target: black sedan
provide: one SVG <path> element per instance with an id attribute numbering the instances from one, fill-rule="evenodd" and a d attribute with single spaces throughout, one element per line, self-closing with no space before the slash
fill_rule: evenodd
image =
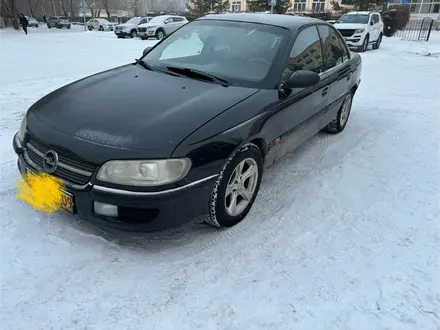
<path id="1" fill-rule="evenodd" d="M 50 93 L 31 106 L 13 140 L 14 148 L 19 157 L 18 166 L 21 173 L 45 171 L 65 181 L 64 207 L 79 216 L 102 225 L 126 230 L 153 231 L 175 226 L 205 214 L 207 223 L 220 227 L 234 226 L 244 218 L 255 201 L 263 174 L 263 170 L 321 130 L 339 134 L 346 126 L 353 98 L 360 83 L 361 57 L 348 50 L 344 40 L 333 26 L 320 20 L 284 15 L 244 14 L 207 15 L 187 24 L 144 52 L 143 56 L 135 62 L 84 78 Z"/>

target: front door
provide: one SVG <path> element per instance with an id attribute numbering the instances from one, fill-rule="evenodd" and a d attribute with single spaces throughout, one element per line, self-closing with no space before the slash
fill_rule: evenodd
<path id="1" fill-rule="evenodd" d="M 316 85 L 308 88 L 302 88 L 286 90 L 281 92 L 286 93 L 285 98 L 281 100 L 281 106 L 284 107 L 283 114 L 283 134 L 279 151 L 279 157 L 283 156 L 288 152 L 292 151 L 320 130 L 320 121 L 323 114 L 328 103 L 329 96 L 331 92 L 329 84 L 324 80 Z M 321 43 L 316 25 L 312 25 L 301 30 L 298 35 L 293 45 L 282 76 L 282 82 L 287 80 L 294 71 L 298 70 L 304 70 L 313 71 L 317 73 L 322 73 L 323 69 L 323 55 Z"/>
<path id="2" fill-rule="evenodd" d="M 331 86 L 331 91 L 329 95 L 328 103 L 329 105 L 327 109 L 330 113 L 330 117 L 337 114 L 342 104 L 350 85 L 352 78 L 351 67 L 348 63 L 349 59 L 349 53 L 344 42 L 339 35 L 339 34 L 333 27 L 326 25 L 318 25 L 318 29 L 323 47 L 324 61 L 324 70 L 321 75 L 321 79 L 327 81 Z"/>

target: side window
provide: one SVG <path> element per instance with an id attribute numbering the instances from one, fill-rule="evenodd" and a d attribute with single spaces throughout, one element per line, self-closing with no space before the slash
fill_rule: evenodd
<path id="1" fill-rule="evenodd" d="M 323 66 L 322 50 L 320 41 L 316 26 L 311 26 L 302 30 L 297 37 L 292 48 L 287 61 L 285 70 L 282 75 L 281 82 L 285 82 L 293 72 L 299 70 L 306 70 L 318 73 L 322 72 Z"/>
<path id="2" fill-rule="evenodd" d="M 167 24 L 174 22 L 173 21 L 173 19 L 171 18 L 169 18 L 165 20 L 164 23 Z"/>
<path id="3" fill-rule="evenodd" d="M 143 18 L 139 23 L 139 25 L 142 24 L 148 23 L 148 18 Z"/>
<path id="4" fill-rule="evenodd" d="M 183 20 L 183 18 L 175 17 L 174 20 L 174 22 L 182 22 Z"/>
<path id="5" fill-rule="evenodd" d="M 319 25 L 318 27 L 319 33 L 323 47 L 323 52 L 325 61 L 324 62 L 324 69 L 325 71 L 343 63 L 343 58 L 344 48 L 340 47 L 342 46 L 339 39 L 339 36 L 334 29 L 328 26 L 324 25 Z"/>
<path id="6" fill-rule="evenodd" d="M 378 23 L 378 18 L 376 14 L 372 14 L 371 19 L 371 21 L 373 25 L 377 23 Z"/>

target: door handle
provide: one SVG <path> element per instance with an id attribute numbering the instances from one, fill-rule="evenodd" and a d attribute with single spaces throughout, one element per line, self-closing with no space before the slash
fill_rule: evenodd
<path id="1" fill-rule="evenodd" d="M 350 72 L 347 76 L 347 81 L 349 81 L 351 79 L 352 75 Z"/>
<path id="2" fill-rule="evenodd" d="M 325 87 L 322 92 L 322 96 L 323 96 L 327 95 L 328 91 L 328 87 Z"/>

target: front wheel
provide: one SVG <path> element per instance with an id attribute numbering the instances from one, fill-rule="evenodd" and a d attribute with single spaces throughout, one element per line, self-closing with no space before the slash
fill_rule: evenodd
<path id="1" fill-rule="evenodd" d="M 104 29 L 101 25 L 99 28 L 99 31 L 104 31 Z"/>
<path id="2" fill-rule="evenodd" d="M 50 30 L 51 28 L 51 27 L 48 23 L 47 26 Z"/>
<path id="3" fill-rule="evenodd" d="M 156 38 L 157 40 L 161 40 L 165 37 L 165 33 L 161 30 L 158 30 L 156 33 Z"/>
<path id="4" fill-rule="evenodd" d="M 247 215 L 253 204 L 258 193 L 261 181 L 263 170 L 263 160 L 260 149 L 253 143 L 247 143 L 241 147 L 230 157 L 218 178 L 211 193 L 209 201 L 209 213 L 206 222 L 211 225 L 217 227 L 230 227 L 236 225 Z"/>
<path id="5" fill-rule="evenodd" d="M 130 38 L 134 38 L 137 37 L 137 31 L 136 30 L 132 30 L 130 33 Z"/>
<path id="6" fill-rule="evenodd" d="M 362 45 L 359 50 L 360 52 L 364 52 L 367 51 L 369 43 L 369 35 L 366 35 L 366 36 Z"/>
<path id="7" fill-rule="evenodd" d="M 353 92 L 350 92 L 345 98 L 343 103 L 337 114 L 336 118 L 331 121 L 326 127 L 325 130 L 330 133 L 335 134 L 342 132 L 345 128 L 349 118 L 351 111 L 353 96 Z"/>

